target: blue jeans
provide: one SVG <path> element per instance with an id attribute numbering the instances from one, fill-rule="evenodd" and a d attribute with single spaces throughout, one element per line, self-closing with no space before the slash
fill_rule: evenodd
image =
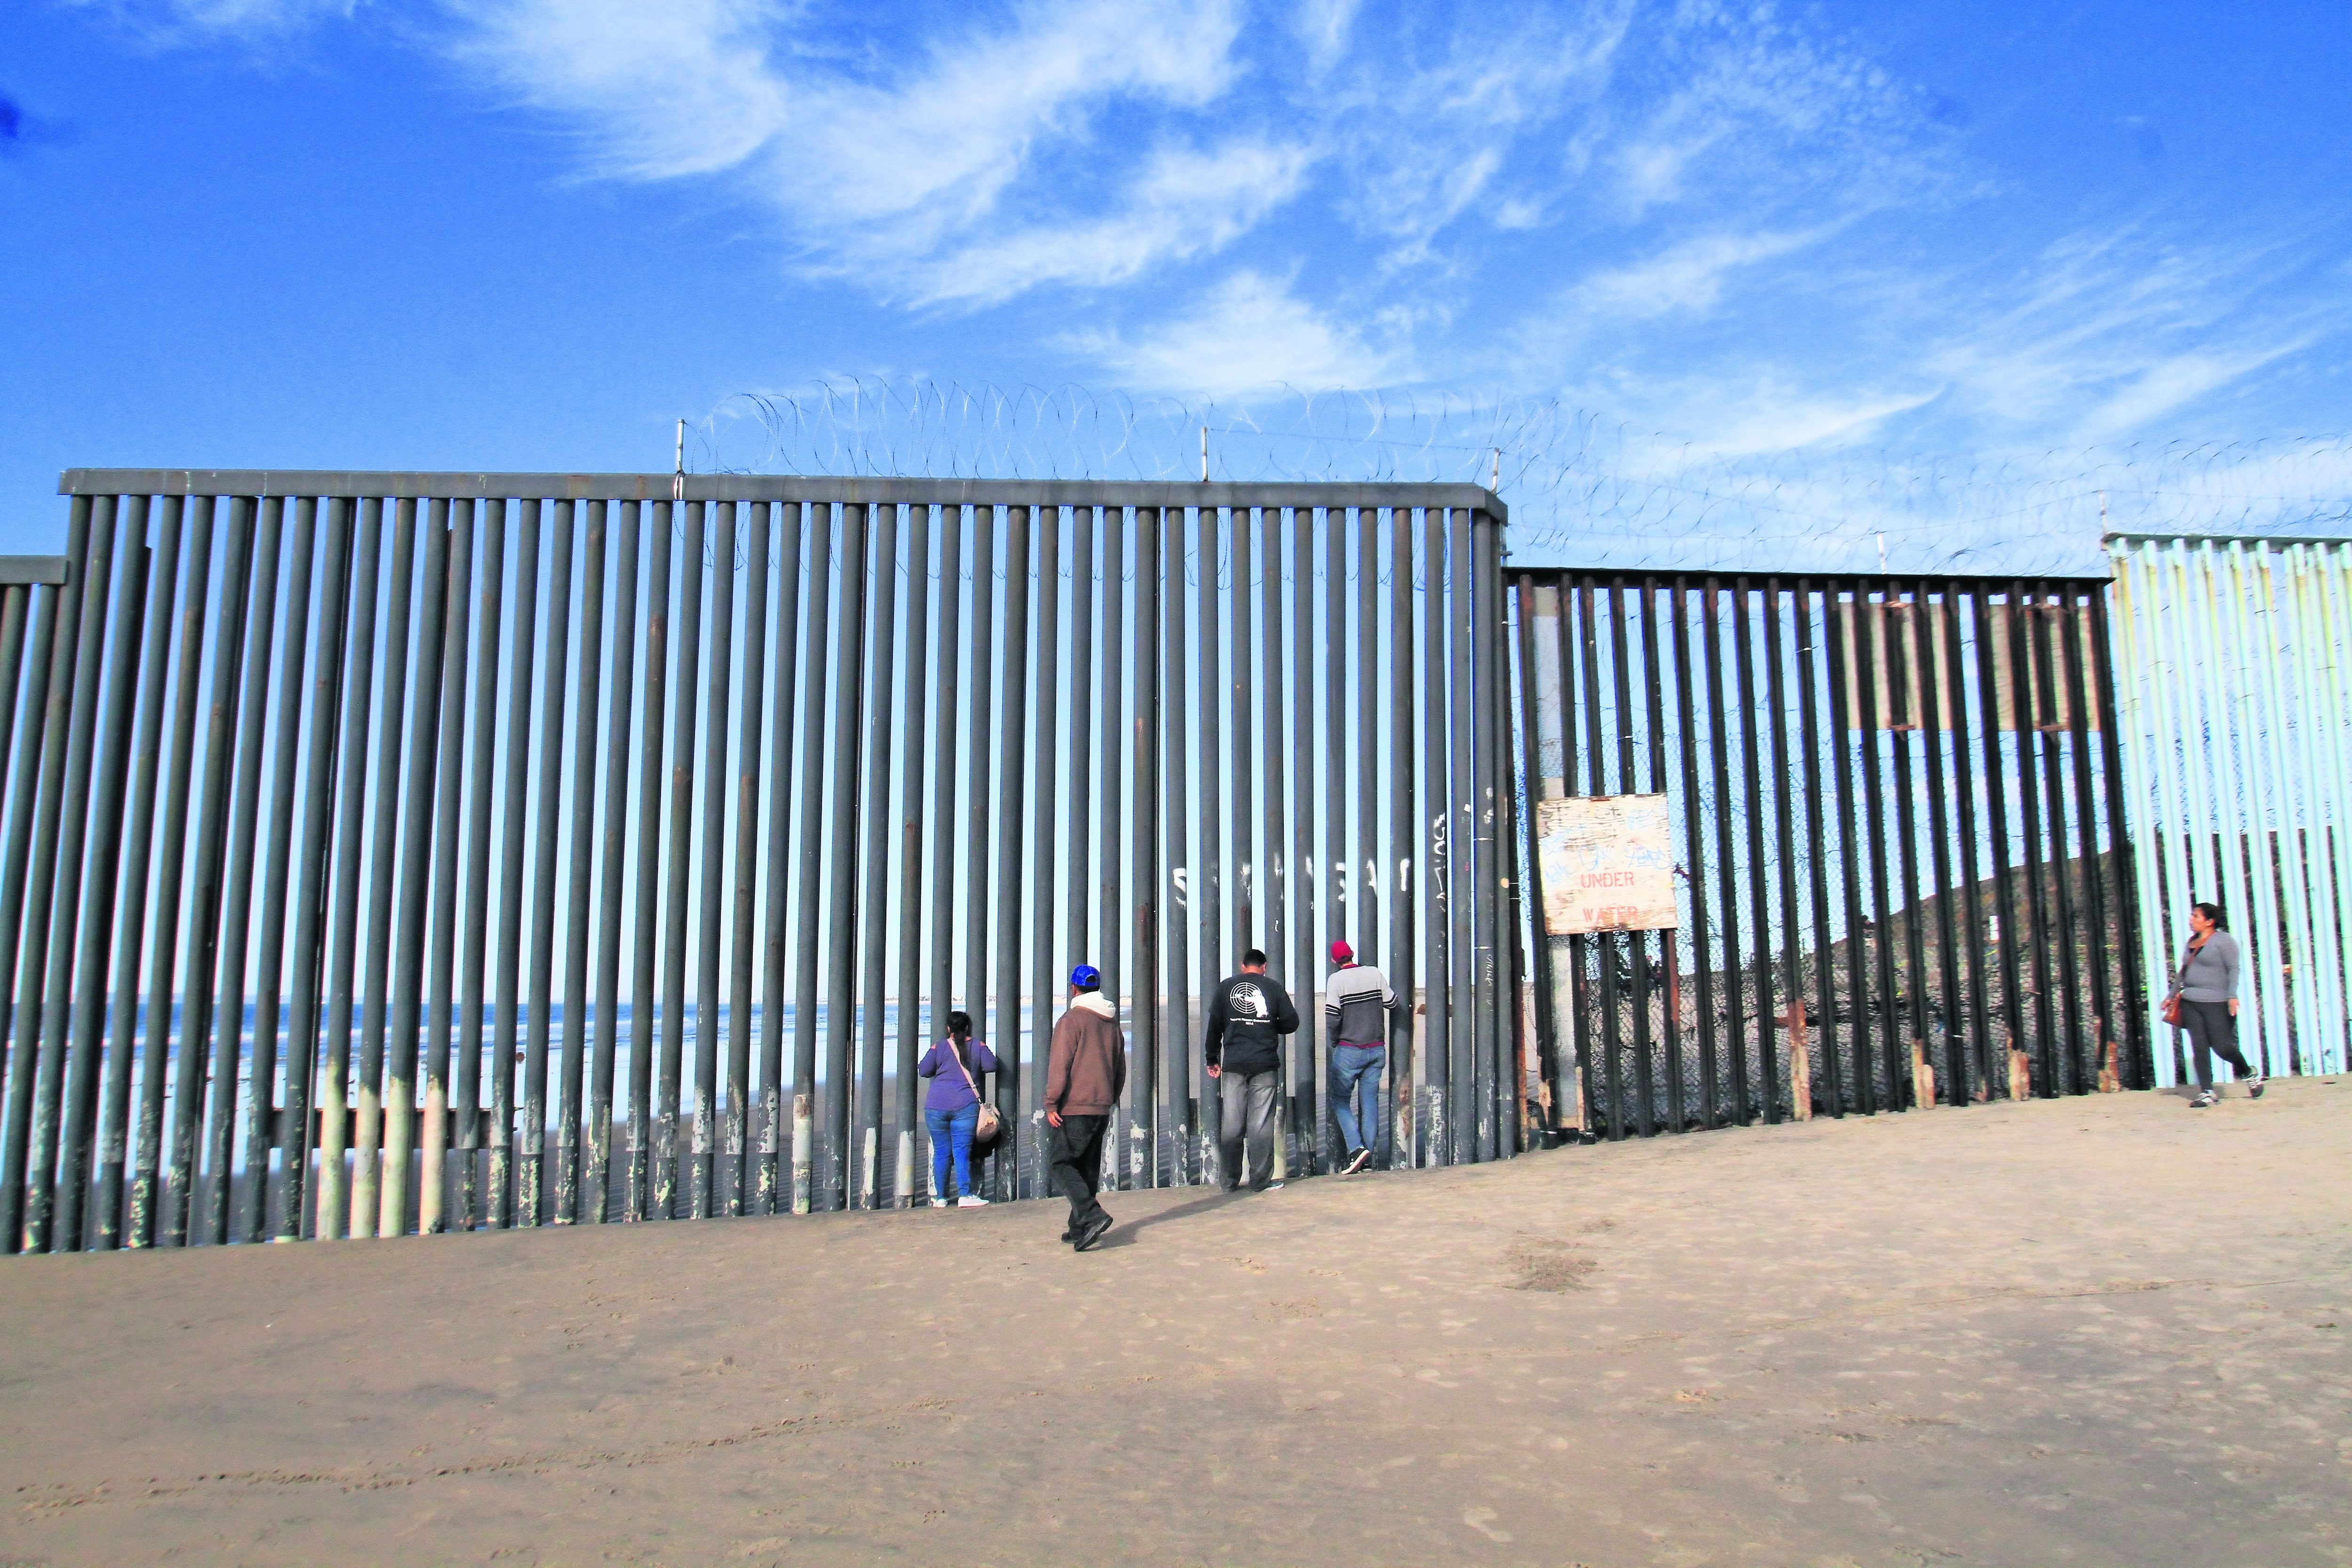
<path id="1" fill-rule="evenodd" d="M 926 1110 L 925 1116 L 932 1150 L 932 1197 L 944 1199 L 949 1196 L 948 1177 L 951 1153 L 959 1194 L 974 1195 L 971 1166 L 972 1143 L 979 1113 L 977 1102 L 954 1111 Z"/>
<path id="2" fill-rule="evenodd" d="M 1329 1051 L 1332 1109 L 1349 1155 L 1359 1149 L 1372 1149 L 1377 1158 L 1381 1124 L 1380 1086 L 1387 1052 L 1385 1045 L 1335 1044 Z"/>

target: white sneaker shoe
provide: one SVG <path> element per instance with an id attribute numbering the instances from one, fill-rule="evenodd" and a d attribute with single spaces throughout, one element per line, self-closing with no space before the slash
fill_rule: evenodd
<path id="1" fill-rule="evenodd" d="M 990 1200 L 972 1194 L 966 1194 L 957 1200 L 957 1206 L 963 1207 L 988 1206 Z"/>
<path id="2" fill-rule="evenodd" d="M 938 1209 L 943 1209 L 950 1206 L 950 1200 L 940 1197 L 934 1197 L 929 1200 L 929 1206 Z"/>

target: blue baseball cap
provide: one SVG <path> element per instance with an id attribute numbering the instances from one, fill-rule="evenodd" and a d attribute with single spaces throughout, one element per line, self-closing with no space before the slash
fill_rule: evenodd
<path id="1" fill-rule="evenodd" d="M 1087 990 L 1099 989 L 1101 982 L 1099 971 L 1091 964 L 1080 963 L 1074 968 L 1070 975 L 1070 984 L 1075 989 Z"/>

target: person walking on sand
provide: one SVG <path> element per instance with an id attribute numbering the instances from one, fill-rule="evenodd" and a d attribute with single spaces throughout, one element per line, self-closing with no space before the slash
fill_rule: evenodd
<path id="1" fill-rule="evenodd" d="M 2212 1086 L 2210 1057 L 2217 1055 L 2231 1066 L 2236 1079 L 2246 1084 L 2250 1098 L 2262 1096 L 2266 1079 L 2242 1056 L 2236 1042 L 2241 950 L 2237 941 L 2227 930 L 2224 913 L 2217 904 L 2202 901 L 2193 904 L 2188 919 L 2191 933 L 2164 1011 L 2167 1020 L 2188 1028 L 2200 1089 L 2190 1107 L 2210 1108 L 2219 1098 Z"/>
<path id="2" fill-rule="evenodd" d="M 967 1013 L 957 1011 L 948 1015 L 949 1037 L 932 1047 L 917 1064 L 918 1076 L 932 1080 L 927 1091 L 925 1115 L 932 1152 L 932 1207 L 950 1207 L 948 1175 L 952 1162 L 959 1206 L 984 1206 L 989 1201 L 976 1194 L 971 1169 L 972 1144 L 981 1110 L 977 1075 L 998 1070 L 999 1063 L 984 1043 L 971 1040 L 971 1021 Z"/>
<path id="3" fill-rule="evenodd" d="M 1275 1114 L 1279 1081 L 1280 1037 L 1296 1032 L 1299 1016 L 1284 987 L 1265 973 L 1267 954 L 1253 947 L 1242 955 L 1241 972 L 1222 981 L 1209 1002 L 1203 1041 L 1204 1059 L 1209 1076 L 1219 1083 L 1220 1183 L 1225 1192 L 1232 1192 L 1243 1182 L 1243 1156 L 1247 1155 L 1246 1184 L 1255 1193 L 1281 1184 L 1272 1180 Z"/>
<path id="4" fill-rule="evenodd" d="M 1398 1000 L 1380 968 L 1357 963 L 1352 948 L 1344 939 L 1332 942 L 1329 952 L 1336 967 L 1326 984 L 1324 1009 L 1330 1045 L 1331 1106 L 1347 1149 L 1340 1173 L 1359 1173 L 1372 1163 L 1381 1143 L 1381 1080 L 1386 1061 L 1389 1018 Z"/>
<path id="5" fill-rule="evenodd" d="M 1099 973 L 1093 965 L 1081 963 L 1071 972 L 1069 1005 L 1053 1028 L 1044 1105 L 1050 1130 L 1048 1148 L 1052 1183 L 1070 1205 L 1069 1225 L 1063 1237 L 1079 1253 L 1094 1247 L 1113 1226 L 1112 1217 L 1097 1201 L 1101 1159 L 1108 1123 L 1123 1090 L 1127 1068 L 1125 1042 L 1115 1005 L 1102 996 Z"/>

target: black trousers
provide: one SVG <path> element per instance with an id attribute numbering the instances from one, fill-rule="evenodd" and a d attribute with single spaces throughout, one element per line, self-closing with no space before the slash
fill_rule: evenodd
<path id="1" fill-rule="evenodd" d="M 2211 1088 L 2210 1056 L 2218 1056 L 2231 1066 L 2237 1079 L 2252 1078 L 2254 1071 L 2240 1052 L 2236 1043 L 2237 1018 L 2229 1013 L 2227 1002 L 2210 1003 L 2194 1001 L 2182 997 L 2181 1002 L 2182 1019 L 2189 1037 L 2197 1079 L 2200 1089 Z"/>
<path id="2" fill-rule="evenodd" d="M 1049 1129 L 1050 1175 L 1054 1187 L 1066 1198 L 1070 1206 L 1070 1226 L 1074 1229 L 1088 1225 L 1106 1214 L 1097 1200 L 1103 1145 L 1110 1118 L 1102 1115 L 1064 1116 L 1060 1127 Z"/>

